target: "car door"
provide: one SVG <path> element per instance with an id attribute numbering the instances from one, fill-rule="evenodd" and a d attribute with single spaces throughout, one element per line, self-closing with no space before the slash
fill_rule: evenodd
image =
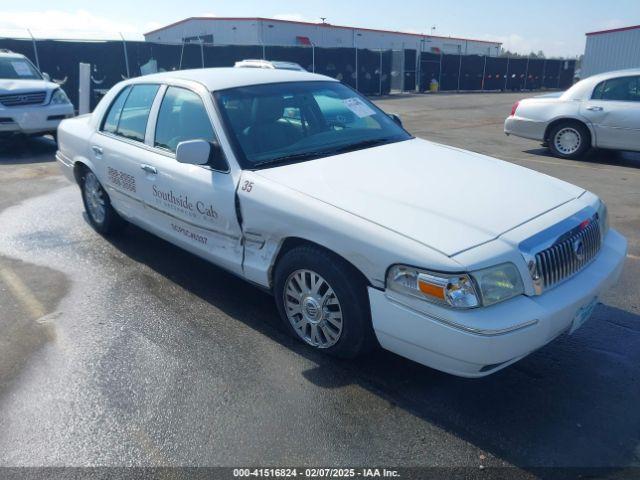
<path id="1" fill-rule="evenodd" d="M 97 131 L 91 138 L 91 153 L 98 177 L 105 188 L 115 209 L 126 218 L 136 223 L 145 223 L 145 211 L 140 187 L 148 173 L 140 167 L 152 153 L 144 146 L 150 111 L 160 87 L 160 84 L 138 84 L 125 87 L 116 97 L 107 111 Z"/>
<path id="2" fill-rule="evenodd" d="M 176 161 L 175 154 L 179 142 L 198 139 L 213 141 L 217 139 L 211 119 L 215 112 L 208 92 L 204 95 L 183 86 L 165 86 L 158 97 L 152 116 L 154 123 L 150 144 L 153 150 L 153 158 L 148 160 L 148 165 L 151 169 L 144 179 L 140 191 L 157 234 L 233 272 L 240 273 L 242 266 L 242 254 L 241 231 L 237 216 L 235 199 L 236 183 L 228 168 L 215 170 L 212 166 L 182 164 Z"/>
<path id="3" fill-rule="evenodd" d="M 580 113 L 592 123 L 596 136 L 596 143 L 598 147 L 626 150 L 640 151 L 640 76 L 626 76 L 610 79 L 602 82 L 596 86 L 590 99 L 583 103 Z"/>

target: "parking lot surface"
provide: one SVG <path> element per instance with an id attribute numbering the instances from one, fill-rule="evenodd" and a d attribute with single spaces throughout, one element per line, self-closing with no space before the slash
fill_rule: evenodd
<path id="1" fill-rule="evenodd" d="M 494 156 L 577 184 L 599 194 L 609 205 L 611 224 L 629 239 L 629 254 L 620 284 L 604 297 L 590 322 L 572 336 L 564 336 L 514 365 L 485 379 L 471 380 L 449 376 L 380 350 L 355 361 L 339 361 L 310 351 L 281 331 L 273 298 L 209 264 L 137 228 L 129 227 L 118 237 L 108 241 L 93 231 L 85 220 L 79 190 L 62 179 L 54 162 L 55 146 L 46 138 L 0 145 L 0 465 L 105 465 L 418 466 L 469 467 L 514 466 L 530 475 L 544 475 L 537 467 L 640 467 L 640 274 L 640 155 L 593 151 L 582 162 L 554 159 L 537 143 L 503 135 L 501 124 L 520 94 L 397 95 L 376 101 L 384 110 L 401 115 L 406 127 L 416 136 Z M 451 172 L 451 195 L 466 195 L 456 190 L 455 173 Z"/>

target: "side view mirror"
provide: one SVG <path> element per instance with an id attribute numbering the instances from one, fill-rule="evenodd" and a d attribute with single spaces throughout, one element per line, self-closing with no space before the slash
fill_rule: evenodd
<path id="1" fill-rule="evenodd" d="M 42 76 L 44 79 L 44 80 L 48 82 L 51 81 L 50 75 L 48 73 L 44 72 L 42 72 Z"/>
<path id="2" fill-rule="evenodd" d="M 180 142 L 177 146 L 176 153 L 176 160 L 180 163 L 196 165 L 208 165 L 217 170 L 225 170 L 229 169 L 220 146 L 216 141 L 211 142 L 199 139 Z"/>
<path id="3" fill-rule="evenodd" d="M 402 121 L 400 117 L 396 114 L 390 113 L 392 114 L 388 114 L 391 119 L 398 125 L 401 127 L 403 127 Z"/>

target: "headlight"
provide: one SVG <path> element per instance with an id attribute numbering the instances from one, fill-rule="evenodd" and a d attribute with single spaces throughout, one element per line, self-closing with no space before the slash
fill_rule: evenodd
<path id="1" fill-rule="evenodd" d="M 473 272 L 469 274 L 449 274 L 432 272 L 403 265 L 396 265 L 390 268 L 387 277 L 387 288 L 391 290 L 445 306 L 462 309 L 466 309 L 490 305 L 501 302 L 524 293 L 523 281 L 516 266 L 511 263 L 506 263 L 497 266 Z"/>
<path id="2" fill-rule="evenodd" d="M 521 276 L 516 266 L 511 263 L 507 263 L 474 272 L 472 274 L 479 287 L 483 305 L 486 306 L 501 302 L 524 293 L 524 288 Z"/>
<path id="3" fill-rule="evenodd" d="M 50 103 L 53 104 L 65 104 L 70 103 L 70 101 L 66 94 L 62 89 L 58 88 L 53 92 Z"/>
<path id="4" fill-rule="evenodd" d="M 468 274 L 447 274 L 430 272 L 403 265 L 395 265 L 389 269 L 387 277 L 387 288 L 402 293 L 435 303 L 456 308 L 473 308 L 481 305 L 473 282 Z"/>
<path id="5" fill-rule="evenodd" d="M 600 199 L 598 210 L 598 218 L 601 235 L 603 241 L 609 229 L 608 209 L 605 203 Z"/>

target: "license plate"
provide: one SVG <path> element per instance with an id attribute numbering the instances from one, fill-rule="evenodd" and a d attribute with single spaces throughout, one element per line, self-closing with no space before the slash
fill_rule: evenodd
<path id="1" fill-rule="evenodd" d="M 598 303 L 597 297 L 595 297 L 587 304 L 579 309 L 574 318 L 572 322 L 571 328 L 569 332 L 570 335 L 580 328 L 592 315 L 595 308 Z"/>

